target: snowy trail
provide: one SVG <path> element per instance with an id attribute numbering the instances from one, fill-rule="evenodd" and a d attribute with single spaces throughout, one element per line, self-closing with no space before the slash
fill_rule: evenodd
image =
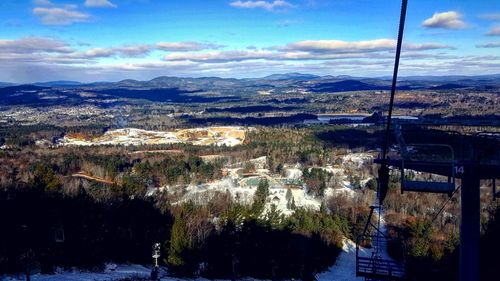
<path id="1" fill-rule="evenodd" d="M 346 238 L 343 242 L 343 250 L 337 259 L 336 263 L 325 272 L 316 275 L 316 279 L 319 281 L 329 281 L 333 280 L 340 281 L 360 281 L 365 279 L 357 276 L 356 278 L 356 244 L 352 241 Z M 363 254 L 369 255 L 368 251 L 362 248 L 361 250 Z"/>
<path id="2" fill-rule="evenodd" d="M 386 224 L 384 218 L 384 212 L 382 208 L 379 209 L 375 208 L 374 213 L 379 221 L 379 229 L 382 234 L 387 235 L 387 229 Z M 378 254 L 381 258 L 395 262 L 389 255 L 388 251 L 387 250 L 386 243 L 382 242 L 379 248 L 378 249 Z"/>
<path id="3" fill-rule="evenodd" d="M 356 277 L 356 244 L 352 241 L 348 239 L 344 239 L 344 244 L 342 253 L 339 256 L 335 264 L 326 272 L 318 274 L 316 277 L 318 281 L 334 280 L 345 281 L 350 281 L 365 280 L 361 277 Z M 379 228 L 380 232 L 386 235 L 387 233 L 387 229 L 384 217 L 383 209 L 374 208 L 374 214 L 379 223 Z M 383 259 L 394 261 L 388 253 L 385 241 L 381 241 L 378 247 L 378 256 Z M 372 254 L 372 250 L 360 248 L 360 256 L 370 257 Z"/>

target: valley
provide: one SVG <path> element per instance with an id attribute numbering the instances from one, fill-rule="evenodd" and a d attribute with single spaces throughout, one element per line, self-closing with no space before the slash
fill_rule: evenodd
<path id="1" fill-rule="evenodd" d="M 186 278 L 190 280 L 231 279 L 236 274 L 249 280 L 279 279 L 356 280 L 353 276 L 356 237 L 362 232 L 378 186 L 375 159 L 379 158 L 387 105 L 387 81 L 383 79 L 307 76 L 296 74 L 285 74 L 258 79 L 185 78 L 161 77 L 147 81 L 126 80 L 115 83 L 11 85 L 0 89 L 0 158 L 0 196 L 3 218 L 12 231 L 0 234 L 0 239 L 7 240 L 20 235 L 31 241 L 26 247 L 17 242 L 0 247 L 11 256 L 21 256 L 31 248 L 38 255 L 32 260 L 0 259 L 0 270 L 13 281 L 26 263 L 33 267 L 34 280 L 57 280 L 61 278 L 86 278 L 118 280 L 143 280 L 151 269 L 150 246 L 160 242 L 162 279 Z M 445 128 L 471 135 L 484 130 L 498 132 L 499 85 L 494 77 L 481 79 L 457 77 L 440 80 L 408 79 L 397 96 L 393 121 L 406 127 L 423 126 L 427 131 L 413 141 Z M 439 194 L 400 193 L 400 173 L 393 170 L 384 207 L 385 230 L 390 237 L 402 237 L 409 242 L 409 272 L 420 278 L 429 278 L 422 269 L 430 262 L 437 277 L 451 273 L 446 263 L 456 255 L 456 238 L 459 228 L 459 202 Z M 495 223 L 495 203 L 491 201 L 491 182 L 481 182 L 482 218 Z M 428 174 L 412 171 L 408 174 L 418 180 L 441 180 Z M 399 157 L 395 139 L 391 138 L 390 156 Z M 55 230 L 63 232 L 65 238 L 56 243 L 51 237 Z M 48 233 L 44 239 L 33 239 L 37 233 Z"/>

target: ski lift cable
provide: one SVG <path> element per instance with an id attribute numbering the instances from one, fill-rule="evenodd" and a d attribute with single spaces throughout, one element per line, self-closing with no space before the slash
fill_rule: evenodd
<path id="1" fill-rule="evenodd" d="M 434 224 L 434 223 L 438 217 L 445 208 L 449 202 L 453 199 L 453 197 L 457 191 L 462 187 L 460 186 L 457 187 L 459 188 L 456 188 L 446 202 L 444 202 L 442 206 L 438 212 L 436 213 L 431 221 L 430 225 Z"/>
<path id="2" fill-rule="evenodd" d="M 382 159 L 386 159 L 389 140 L 389 136 L 390 132 L 392 115 L 393 111 L 394 103 L 394 99 L 396 90 L 397 78 L 399 67 L 400 56 L 402 45 L 406 15 L 408 0 L 402 0 L 400 19 L 398 34 L 397 44 L 393 74 L 390 99 L 388 115 L 387 120 L 387 127 L 386 127 L 384 143 L 382 153 Z"/>
<path id="3" fill-rule="evenodd" d="M 403 37 L 406 15 L 408 0 L 402 0 L 400 19 L 398 31 L 398 35 L 394 67 L 391 89 L 391 91 L 387 121 L 387 127 L 385 133 L 384 141 L 382 146 L 381 165 L 378 172 L 378 178 L 379 184 L 377 192 L 378 203 L 380 206 L 382 205 L 388 190 L 389 178 L 389 169 L 388 164 L 387 153 L 389 145 L 389 137 L 391 128 L 392 114 L 394 106 L 394 100 L 396 89 L 398 69 L 399 69 L 399 63 Z"/>
<path id="4" fill-rule="evenodd" d="M 453 197 L 461 187 L 462 186 L 458 186 L 453 192 L 450 197 L 449 197 L 447 201 L 444 202 L 440 209 L 433 217 L 429 224 L 425 227 L 423 227 L 427 230 L 430 229 L 435 222 L 439 216 L 444 210 L 447 205 L 453 198 Z"/>
<path id="5" fill-rule="evenodd" d="M 388 169 L 388 165 L 386 160 L 389 143 L 389 137 L 391 126 L 391 122 L 394 103 L 394 98 L 396 90 L 397 78 L 401 51 L 407 7 L 408 0 L 402 0 L 397 42 L 394 66 L 391 89 L 389 108 L 387 122 L 387 127 L 385 133 L 385 137 L 382 149 L 382 166 L 379 172 L 379 186 L 377 192 L 379 204 L 378 209 L 377 227 L 375 227 L 379 233 L 381 233 L 380 229 L 381 221 L 382 205 L 387 189 L 389 176 Z M 375 209 L 372 209 L 364 232 L 367 230 L 367 226 L 371 224 L 371 215 Z M 378 245 L 372 255 L 378 256 L 379 249 Z M 377 246 L 380 242 L 377 234 Z M 382 237 L 385 237 L 385 233 L 382 233 Z"/>
<path id="6" fill-rule="evenodd" d="M 381 168 L 379 171 L 377 196 L 379 200 L 378 206 L 373 206 L 363 232 L 363 234 L 366 234 L 367 228 L 371 223 L 371 216 L 373 213 L 373 208 L 379 208 L 379 216 L 377 222 L 377 229 L 381 228 L 380 227 L 380 216 L 382 204 L 384 197 L 384 193 L 387 192 L 383 190 L 382 186 L 386 186 L 387 188 L 389 175 L 388 170 L 388 165 L 386 159 L 387 150 L 388 146 L 388 141 L 390 132 L 391 122 L 392 113 L 394 105 L 394 98 L 396 89 L 397 79 L 398 70 L 403 37 L 404 27 L 405 23 L 408 0 L 402 0 L 400 19 L 398 31 L 398 35 L 396 52 L 391 91 L 389 109 L 387 123 L 387 127 L 385 133 L 385 138 L 384 143 L 382 147 L 382 162 Z"/>

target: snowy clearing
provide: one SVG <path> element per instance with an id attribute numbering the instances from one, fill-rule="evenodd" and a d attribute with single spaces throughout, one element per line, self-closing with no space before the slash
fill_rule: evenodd
<path id="1" fill-rule="evenodd" d="M 252 128 L 236 127 L 229 127 L 213 127 L 186 129 L 171 131 L 151 131 L 133 128 L 126 128 L 107 131 L 102 136 L 94 137 L 89 137 L 79 134 L 71 134 L 65 135 L 62 139 L 58 140 L 57 145 L 66 146 L 72 145 L 77 146 L 108 145 L 147 145 L 160 144 L 189 143 L 195 145 L 235 146 L 243 143 L 246 137 L 246 132 Z"/>

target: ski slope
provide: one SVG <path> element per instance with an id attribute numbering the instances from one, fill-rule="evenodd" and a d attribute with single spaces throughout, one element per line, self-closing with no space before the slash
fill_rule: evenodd
<path id="1" fill-rule="evenodd" d="M 329 281 L 333 280 L 338 281 L 361 281 L 365 279 L 355 276 L 356 264 L 356 244 L 352 241 L 346 238 L 345 238 L 343 242 L 343 248 L 341 253 L 337 259 L 335 264 L 327 271 L 316 275 L 316 279 L 319 281 Z M 363 254 L 370 255 L 367 251 L 363 249 L 359 249 Z"/>

